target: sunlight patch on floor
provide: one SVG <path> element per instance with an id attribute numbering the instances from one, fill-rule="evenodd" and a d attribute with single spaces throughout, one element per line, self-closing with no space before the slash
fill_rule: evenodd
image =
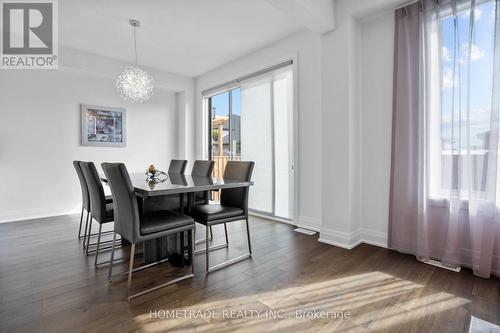
<path id="1" fill-rule="evenodd" d="M 206 296 L 216 300 L 182 306 L 152 309 L 169 311 L 177 310 L 177 317 L 172 311 L 169 318 L 152 318 L 149 311 L 134 318 L 135 323 L 145 332 L 162 332 L 166 330 L 181 331 L 195 329 L 202 332 L 231 332 L 240 330 L 251 331 L 273 331 L 278 330 L 328 332 L 334 328 L 340 332 L 350 332 L 361 328 L 382 330 L 397 326 L 402 322 L 418 319 L 430 314 L 462 306 L 471 301 L 445 292 L 427 289 L 423 285 L 380 272 L 371 272 L 274 290 L 251 294 L 239 297 L 227 297 L 223 291 Z M 310 317 L 311 313 L 337 314 L 332 318 L 330 314 L 327 318 Z M 345 318 L 346 313 L 350 313 L 350 319 Z M 235 315 L 224 317 L 224 313 Z"/>

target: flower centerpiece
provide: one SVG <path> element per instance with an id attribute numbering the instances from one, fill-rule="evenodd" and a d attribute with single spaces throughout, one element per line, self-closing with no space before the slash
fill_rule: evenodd
<path id="1" fill-rule="evenodd" d="M 146 181 L 151 182 L 159 183 L 160 182 L 164 182 L 168 177 L 168 175 L 164 172 L 157 169 L 154 165 L 150 165 L 147 169 L 145 174 L 147 177 Z"/>

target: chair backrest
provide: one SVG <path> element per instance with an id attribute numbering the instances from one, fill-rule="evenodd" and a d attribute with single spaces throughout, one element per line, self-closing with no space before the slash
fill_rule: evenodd
<path id="1" fill-rule="evenodd" d="M 196 160 L 194 163 L 191 174 L 193 176 L 198 176 L 207 177 L 212 175 L 212 173 L 215 163 L 213 160 Z"/>
<path id="2" fill-rule="evenodd" d="M 183 174 L 187 165 L 187 160 L 182 160 L 172 159 L 168 170 L 168 174 L 169 173 Z"/>
<path id="3" fill-rule="evenodd" d="M 114 213 L 115 217 L 114 222 L 116 232 L 129 241 L 134 243 L 139 232 L 140 220 L 140 215 L 136 195 L 127 170 L 123 163 L 102 163 L 102 168 L 105 174 L 113 196 Z"/>
<path id="4" fill-rule="evenodd" d="M 99 176 L 96 168 L 93 162 L 80 162 L 80 166 L 82 171 L 88 188 L 90 200 L 91 212 L 92 217 L 99 222 L 104 220 L 106 217 L 106 202 L 104 190 Z"/>
<path id="5" fill-rule="evenodd" d="M 82 194 L 82 207 L 88 212 L 90 212 L 90 202 L 88 188 L 81 168 L 80 163 L 82 161 L 73 161 L 73 165 L 76 171 L 80 184 L 80 186 Z"/>
<path id="6" fill-rule="evenodd" d="M 248 212 L 248 200 L 249 186 L 240 188 L 222 189 L 220 201 L 222 205 L 240 208 L 247 214 Z M 224 179 L 228 179 L 249 182 L 251 178 L 254 166 L 254 161 L 228 161 L 226 165 L 223 177 Z"/>
<path id="7" fill-rule="evenodd" d="M 169 176 L 170 183 L 174 185 L 180 185 L 185 186 L 188 184 L 187 181 L 186 176 L 183 174 L 170 173 Z"/>

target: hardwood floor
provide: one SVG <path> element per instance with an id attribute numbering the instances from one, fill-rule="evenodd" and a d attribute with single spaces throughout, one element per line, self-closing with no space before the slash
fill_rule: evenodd
<path id="1" fill-rule="evenodd" d="M 253 258 L 204 276 L 204 255 L 196 255 L 195 277 L 127 302 L 126 297 L 126 280 L 107 283 L 107 265 L 94 269 L 94 256 L 86 257 L 76 236 L 79 216 L 62 216 L 0 225 L 0 332 L 262 332 L 270 331 L 307 332 L 467 332 L 470 315 L 498 324 L 500 320 L 500 280 L 495 278 L 484 279 L 473 276 L 469 270 L 455 273 L 417 262 L 414 257 L 364 244 L 350 251 L 317 242 L 317 237 L 295 233 L 290 226 L 251 217 Z M 211 252 L 211 265 L 241 254 L 247 249 L 243 222 L 228 225 L 230 249 Z M 167 263 L 133 274 L 133 289 L 162 282 L 183 272 Z M 216 227 L 214 245 L 224 241 L 223 228 Z M 114 272 L 126 271 L 126 261 L 114 266 Z M 197 238 L 202 238 L 203 229 L 200 225 Z M 123 255 L 120 250 L 115 257 Z M 107 260 L 107 254 L 100 260 Z"/>

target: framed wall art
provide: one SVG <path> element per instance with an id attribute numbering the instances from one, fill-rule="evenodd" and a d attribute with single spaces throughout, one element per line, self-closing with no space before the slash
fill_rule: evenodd
<path id="1" fill-rule="evenodd" d="M 97 146 L 118 147 L 122 147 L 126 146 L 126 108 L 121 108 L 81 104 L 81 132 L 82 130 L 81 144 L 85 146 Z"/>

